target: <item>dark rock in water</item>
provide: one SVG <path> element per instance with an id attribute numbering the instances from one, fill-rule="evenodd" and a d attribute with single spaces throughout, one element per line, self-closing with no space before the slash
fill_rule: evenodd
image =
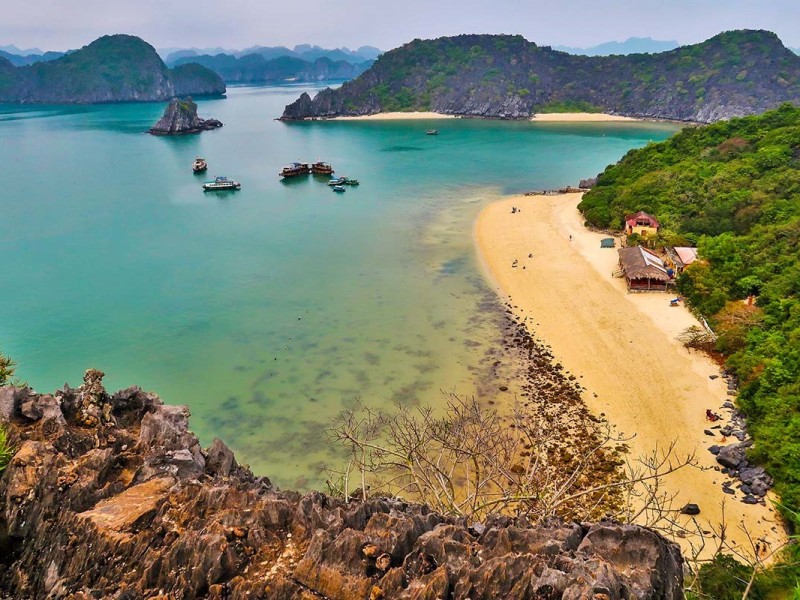
<path id="1" fill-rule="evenodd" d="M 593 187 L 597 184 L 598 177 L 591 178 L 580 180 L 579 184 L 579 188 L 584 189 L 589 189 Z"/>
<path id="2" fill-rule="evenodd" d="M 17 452 L 0 476 L 0 598 L 243 598 L 279 600 L 372 598 L 588 598 L 672 600 L 682 597 L 683 566 L 679 548 L 656 532 L 641 527 L 610 522 L 579 524 L 552 520 L 533 526 L 523 519 L 494 515 L 470 527 L 466 520 L 436 514 L 427 507 L 387 498 L 347 502 L 318 493 L 281 492 L 237 462 L 231 451 L 218 439 L 205 451 L 189 429 L 187 408 L 164 405 L 157 396 L 132 387 L 109 396 L 101 385 L 102 372 L 89 371 L 82 386 L 47 395 L 0 386 L 0 409 Z M 22 403 L 29 414 L 42 415 L 36 422 L 22 415 Z"/>
<path id="3" fill-rule="evenodd" d="M 700 509 L 698 505 L 694 503 L 688 503 L 680 509 L 680 513 L 686 515 L 696 515 L 701 513 Z"/>
<path id="4" fill-rule="evenodd" d="M 173 98 L 170 102 L 161 118 L 148 132 L 154 135 L 176 135 L 197 133 L 222 127 L 222 123 L 215 119 L 203 119 L 197 116 L 197 106 L 190 97 L 183 99 Z"/>

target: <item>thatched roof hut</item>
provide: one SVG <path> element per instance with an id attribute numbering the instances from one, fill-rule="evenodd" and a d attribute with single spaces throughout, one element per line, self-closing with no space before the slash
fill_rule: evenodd
<path id="1" fill-rule="evenodd" d="M 672 277 L 661 259 L 655 254 L 642 246 L 636 246 L 619 249 L 619 264 L 628 285 L 629 291 L 666 290 L 672 281 Z"/>

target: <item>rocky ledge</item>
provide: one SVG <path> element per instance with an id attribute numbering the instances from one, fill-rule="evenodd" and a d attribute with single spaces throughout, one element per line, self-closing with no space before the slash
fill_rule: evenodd
<path id="1" fill-rule="evenodd" d="M 498 516 L 478 525 L 433 513 L 425 507 L 387 498 L 345 502 L 317 493 L 282 492 L 238 463 L 230 450 L 218 439 L 205 450 L 189 430 L 187 407 L 164 405 L 158 396 L 135 387 L 109 395 L 102 386 L 102 372 L 89 370 L 81 387 L 43 396 L 25 388 L 0 387 L 0 421 L 5 424 L 18 452 L 0 478 L 0 597 L 89 599 L 194 598 L 334 600 L 511 598 L 520 599 L 682 599 L 682 561 L 678 547 L 652 531 L 629 525 L 550 522 L 533 526 L 524 520 Z"/>
<path id="2" fill-rule="evenodd" d="M 184 99 L 172 98 L 169 103 L 163 115 L 159 120 L 147 133 L 155 135 L 174 135 L 191 134 L 223 127 L 223 123 L 215 119 L 202 119 L 197 114 L 197 106 L 190 96 Z"/>

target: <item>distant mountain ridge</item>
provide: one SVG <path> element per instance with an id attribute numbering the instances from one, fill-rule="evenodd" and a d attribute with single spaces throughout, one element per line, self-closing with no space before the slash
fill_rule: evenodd
<path id="1" fill-rule="evenodd" d="M 313 61 L 307 61 L 296 57 L 284 56 L 268 59 L 258 53 L 237 57 L 227 54 L 219 54 L 215 56 L 206 55 L 183 57 L 172 63 L 177 66 L 194 63 L 202 65 L 218 74 L 225 82 L 232 83 L 276 82 L 291 81 L 305 82 L 341 79 L 350 80 L 366 71 L 375 61 L 367 61 L 355 64 L 342 60 L 334 61 L 326 57 L 320 57 Z"/>
<path id="2" fill-rule="evenodd" d="M 675 40 L 664 41 L 660 40 L 655 40 L 649 37 L 631 37 L 622 42 L 616 41 L 605 42 L 595 46 L 585 48 L 562 46 L 553 46 L 553 49 L 571 54 L 591 56 L 625 55 L 639 53 L 656 53 L 668 51 L 678 48 L 681 45 Z"/>
<path id="3" fill-rule="evenodd" d="M 240 58 L 255 54 L 259 55 L 268 60 L 284 57 L 290 57 L 300 59 L 312 63 L 321 58 L 326 58 L 332 61 L 343 61 L 353 64 L 359 64 L 368 61 L 374 61 L 383 52 L 379 49 L 371 46 L 362 46 L 354 51 L 346 47 L 327 49 L 314 45 L 303 44 L 294 46 L 293 50 L 283 46 L 254 46 L 240 50 L 216 48 L 199 49 L 199 48 L 172 50 L 164 60 L 170 67 L 188 58 L 201 57 L 205 55 L 213 57 L 222 54 Z"/>
<path id="4" fill-rule="evenodd" d="M 104 36 L 82 48 L 55 60 L 16 67 L 7 59 L 0 57 L 0 102 L 49 103 L 90 103 L 136 101 L 163 101 L 178 95 L 184 96 L 221 95 L 226 91 L 224 83 L 217 74 L 200 65 L 189 64 L 169 69 L 160 58 L 153 47 L 137 37 L 126 35 Z"/>
<path id="5" fill-rule="evenodd" d="M 0 58 L 4 58 L 10 62 L 15 66 L 24 66 L 40 62 L 46 62 L 60 58 L 67 53 L 61 52 L 56 52 L 50 51 L 38 54 L 35 53 L 23 55 L 16 54 L 0 50 Z"/>
<path id="6" fill-rule="evenodd" d="M 706 122 L 763 112 L 784 102 L 800 102 L 800 58 L 785 47 L 774 33 L 764 31 L 742 30 L 722 33 L 702 43 L 657 54 L 600 57 L 574 56 L 532 43 L 519 36 L 495 35 L 465 35 L 428 40 L 416 40 L 383 54 L 367 72 L 336 90 L 325 89 L 312 100 L 306 93 L 287 107 L 281 118 L 285 120 L 370 114 L 392 111 L 432 111 L 454 115 L 514 119 L 528 118 L 537 112 L 598 111 L 637 117 Z"/>

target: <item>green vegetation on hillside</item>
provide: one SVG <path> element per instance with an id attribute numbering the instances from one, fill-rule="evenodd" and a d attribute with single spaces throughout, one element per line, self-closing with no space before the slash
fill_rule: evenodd
<path id="1" fill-rule="evenodd" d="M 65 103 L 88 102 L 147 101 L 168 99 L 176 94 L 221 94 L 225 92 L 224 82 L 214 73 L 198 64 L 169 71 L 153 47 L 137 37 L 125 35 L 105 36 L 78 50 L 55 60 L 15 68 L 5 61 L 0 60 L 0 101 L 13 102 L 44 102 Z"/>
<path id="2" fill-rule="evenodd" d="M 719 348 L 743 384 L 739 401 L 750 420 L 750 429 L 756 441 L 752 457 L 767 465 L 787 506 L 800 506 L 800 285 L 800 109 L 787 104 L 762 116 L 742 118 L 700 128 L 686 128 L 670 140 L 631 152 L 601 175 L 596 187 L 585 195 L 580 207 L 588 222 L 597 227 L 621 227 L 623 215 L 640 209 L 652 213 L 663 221 L 661 236 L 664 242 L 697 243 L 702 260 L 688 268 L 678 282 L 681 290 L 699 312 L 711 318 L 719 333 Z M 754 294 L 758 300 L 751 309 L 741 301 Z"/>
<path id="3" fill-rule="evenodd" d="M 498 35 L 464 35 L 427 40 L 416 40 L 383 54 L 365 74 L 335 90 L 324 90 L 311 102 L 304 100 L 288 106 L 283 116 L 287 119 L 400 110 L 430 110 L 459 115 L 522 119 L 538 112 L 589 110 L 640 116 L 699 121 L 714 121 L 733 116 L 760 113 L 800 96 L 800 58 L 784 47 L 778 37 L 768 31 L 726 31 L 704 42 L 658 54 L 594 57 L 570 55 L 531 43 L 520 36 Z"/>
<path id="4" fill-rule="evenodd" d="M 659 218 L 663 224 L 657 243 L 697 244 L 701 260 L 688 267 L 678 281 L 679 289 L 695 309 L 708 318 L 718 335 L 717 347 L 742 383 L 738 402 L 748 419 L 748 428 L 755 442 L 750 457 L 765 466 L 774 479 L 783 504 L 796 510 L 800 505 L 800 108 L 787 104 L 762 116 L 741 118 L 704 127 L 688 127 L 667 141 L 629 152 L 618 164 L 608 167 L 579 206 L 589 224 L 604 228 L 621 228 L 624 214 L 644 210 Z M 800 524 L 796 511 L 783 511 L 797 530 Z M 754 295 L 754 307 L 743 301 Z"/>

